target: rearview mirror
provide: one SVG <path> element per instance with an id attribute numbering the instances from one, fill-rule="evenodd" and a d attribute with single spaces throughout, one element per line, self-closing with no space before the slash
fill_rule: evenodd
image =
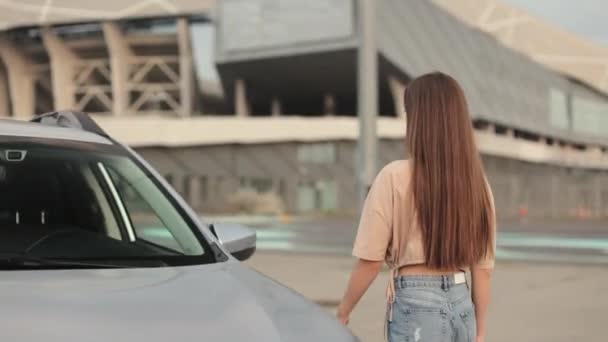
<path id="1" fill-rule="evenodd" d="M 256 247 L 256 234 L 255 230 L 240 224 L 228 223 L 216 223 L 211 226 L 211 230 L 228 252 L 237 259 L 241 261 L 247 260 L 249 258 L 254 254 Z"/>

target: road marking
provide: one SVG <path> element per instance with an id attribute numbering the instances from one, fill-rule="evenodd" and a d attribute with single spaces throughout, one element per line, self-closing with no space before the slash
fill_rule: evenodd
<path id="1" fill-rule="evenodd" d="M 554 248 L 577 249 L 608 250 L 608 239 L 604 238 L 584 238 L 574 237 L 554 236 L 535 234 L 509 233 L 499 233 L 497 242 L 498 246 L 507 247 L 537 247 Z"/>
<path id="2" fill-rule="evenodd" d="M 547 236 L 538 234 L 503 233 L 498 236 L 498 248 L 496 254 L 497 260 L 516 261 L 559 262 L 595 264 L 608 264 L 608 239 L 601 238 L 597 239 Z M 316 243 L 295 240 L 296 232 L 285 230 L 258 230 L 258 239 L 257 246 L 259 250 L 308 253 L 350 255 L 353 247 L 349 244 L 341 245 L 327 245 L 322 242 Z M 553 252 L 543 251 L 544 248 L 560 248 L 575 251 L 593 251 L 593 254 L 576 254 L 565 252 Z M 534 248 L 537 250 L 512 250 L 513 247 L 529 249 Z"/>
<path id="3" fill-rule="evenodd" d="M 294 243 L 287 241 L 258 241 L 255 247 L 259 250 L 274 251 L 290 252 L 311 253 L 327 254 L 350 255 L 351 253 L 351 247 L 346 248 L 343 246 L 330 246 L 317 244 L 303 243 Z"/>
<path id="4" fill-rule="evenodd" d="M 258 240 L 271 239 L 282 239 L 289 240 L 297 235 L 294 231 L 286 230 L 280 230 L 260 229 L 256 231 L 256 232 Z"/>
<path id="5" fill-rule="evenodd" d="M 498 236 L 496 258 L 500 260 L 513 261 L 579 263 L 608 265 L 608 238 L 604 237 L 591 238 L 551 234 L 511 232 L 499 232 Z M 261 251 L 295 252 L 315 254 L 351 255 L 352 249 L 352 241 L 328 241 L 324 239 L 318 239 L 318 234 L 308 231 L 303 226 L 296 229 L 288 224 L 266 229 L 257 229 L 257 248 Z M 166 228 L 158 227 L 150 227 L 141 234 L 151 237 L 170 238 L 171 234 Z M 562 251 L 555 251 L 556 247 Z M 312 242 L 310 237 L 314 237 Z"/>
<path id="6" fill-rule="evenodd" d="M 591 254 L 581 255 L 566 253 L 550 253 L 526 251 L 516 251 L 499 248 L 496 252 L 496 260 L 515 261 L 554 262 L 561 263 L 599 264 L 604 265 L 608 265 L 608 256 L 597 254 Z"/>

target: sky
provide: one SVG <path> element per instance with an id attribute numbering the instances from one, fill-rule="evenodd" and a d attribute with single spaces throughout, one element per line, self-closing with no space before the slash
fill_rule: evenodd
<path id="1" fill-rule="evenodd" d="M 608 47 L 608 0 L 502 0 L 506 2 L 528 11 L 534 15 L 552 23 L 562 28 L 597 42 Z"/>

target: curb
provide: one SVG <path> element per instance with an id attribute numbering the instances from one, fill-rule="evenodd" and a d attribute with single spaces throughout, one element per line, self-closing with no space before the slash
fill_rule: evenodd
<path id="1" fill-rule="evenodd" d="M 278 223 L 287 224 L 292 223 L 298 221 L 302 221 L 306 219 L 304 217 L 300 217 L 288 215 L 275 215 L 271 216 L 257 215 L 210 215 L 200 214 L 200 216 L 205 222 L 222 223 L 228 223 L 226 222 L 248 225 L 255 225 L 274 224 Z"/>

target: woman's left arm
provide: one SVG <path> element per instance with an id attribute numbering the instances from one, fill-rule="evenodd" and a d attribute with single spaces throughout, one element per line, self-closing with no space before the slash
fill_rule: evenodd
<path id="1" fill-rule="evenodd" d="M 351 276 L 346 291 L 342 300 L 338 307 L 336 315 L 340 322 L 345 325 L 348 324 L 350 314 L 355 306 L 378 275 L 383 265 L 384 261 L 371 261 L 362 259 L 358 259 L 352 271 Z"/>

